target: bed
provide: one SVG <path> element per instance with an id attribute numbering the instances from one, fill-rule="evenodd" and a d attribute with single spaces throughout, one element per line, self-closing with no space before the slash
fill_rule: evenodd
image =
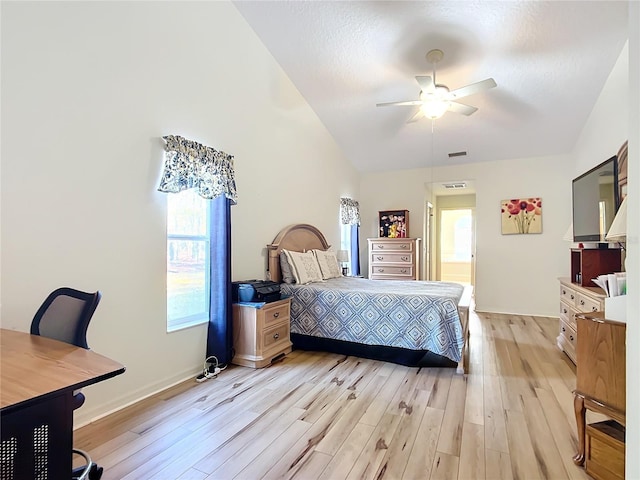
<path id="1" fill-rule="evenodd" d="M 306 350 L 317 350 L 382 360 L 409 366 L 428 367 L 456 367 L 459 373 L 468 373 L 468 312 L 472 290 L 459 284 L 444 282 L 371 280 L 351 277 L 340 277 L 303 285 L 281 283 L 281 293 L 291 296 L 291 338 L 294 348 Z M 267 247 L 269 278 L 277 283 L 282 281 L 280 254 L 283 250 L 305 252 L 315 249 L 326 250 L 330 247 L 323 234 L 314 226 L 307 224 L 295 224 L 284 228 Z"/>

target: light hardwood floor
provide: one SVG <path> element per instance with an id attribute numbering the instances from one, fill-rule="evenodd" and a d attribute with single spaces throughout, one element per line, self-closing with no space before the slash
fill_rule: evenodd
<path id="1" fill-rule="evenodd" d="M 575 367 L 555 346 L 559 320 L 551 318 L 507 315 L 479 314 L 471 313 L 471 362 L 469 376 L 457 375 L 454 369 L 416 368 L 326 353 L 294 351 L 281 362 L 261 370 L 231 366 L 218 377 L 199 384 L 191 380 L 75 431 L 74 447 L 85 449 L 105 470 L 104 479 L 151 479 L 172 480 L 289 478 L 312 479 L 588 479 L 583 469 L 575 466 L 571 459 L 577 448 L 572 391 L 575 387 Z"/>

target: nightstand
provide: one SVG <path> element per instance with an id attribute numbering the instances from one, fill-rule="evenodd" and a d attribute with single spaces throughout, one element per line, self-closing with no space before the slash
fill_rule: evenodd
<path id="1" fill-rule="evenodd" d="M 247 303 L 233 304 L 233 331 L 235 355 L 231 361 L 233 364 L 255 368 L 262 368 L 292 351 L 292 345 L 290 338 L 290 297 L 273 302 L 252 304 Z"/>

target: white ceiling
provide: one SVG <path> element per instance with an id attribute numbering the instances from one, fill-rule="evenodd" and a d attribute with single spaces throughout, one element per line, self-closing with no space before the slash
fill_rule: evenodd
<path id="1" fill-rule="evenodd" d="M 361 172 L 369 172 L 569 153 L 627 39 L 627 1 L 446 1 L 235 1 L 235 5 L 319 117 L 354 166 Z M 437 81 L 453 89 L 491 77 L 497 82 L 497 87 L 461 100 L 480 109 L 469 117 L 449 112 L 433 123 L 426 119 L 406 124 L 418 107 L 376 107 L 376 103 L 418 99 L 420 91 L 415 75 L 432 75 L 432 65 L 427 62 L 425 54 L 434 47 L 444 51 L 444 59 L 437 64 Z M 448 158 L 448 152 L 468 151 L 466 157 Z"/>

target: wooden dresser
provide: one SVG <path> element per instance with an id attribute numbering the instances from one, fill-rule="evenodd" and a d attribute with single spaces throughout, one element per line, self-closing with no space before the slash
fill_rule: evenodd
<path id="1" fill-rule="evenodd" d="M 624 479 L 624 427 L 626 423 L 626 324 L 606 319 L 602 312 L 576 314 L 578 338 L 577 346 L 576 387 L 574 394 L 574 406 L 577 425 L 578 444 L 578 452 L 574 457 L 574 462 L 580 466 L 586 461 L 586 472 L 596 479 L 608 480 L 617 478 Z M 585 414 L 588 409 L 602 414 L 614 420 L 590 425 L 585 428 Z"/>
<path id="2" fill-rule="evenodd" d="M 231 362 L 238 365 L 256 368 L 261 368 L 270 364 L 275 360 L 291 352 L 292 346 L 290 339 L 290 297 L 265 304 L 257 309 L 255 305 L 243 304 L 233 304 L 233 333 L 235 354 Z"/>
<path id="3" fill-rule="evenodd" d="M 369 254 L 369 279 L 376 280 L 418 280 L 420 264 L 419 261 L 420 238 L 382 238 L 368 238 Z"/>
<path id="4" fill-rule="evenodd" d="M 559 334 L 557 338 L 557 344 L 560 349 L 565 352 L 574 363 L 576 363 L 576 352 L 578 335 L 575 317 L 577 313 L 604 311 L 604 304 L 605 294 L 603 290 L 598 287 L 583 287 L 577 284 L 571 282 L 569 278 L 560 278 L 560 311 Z"/>

